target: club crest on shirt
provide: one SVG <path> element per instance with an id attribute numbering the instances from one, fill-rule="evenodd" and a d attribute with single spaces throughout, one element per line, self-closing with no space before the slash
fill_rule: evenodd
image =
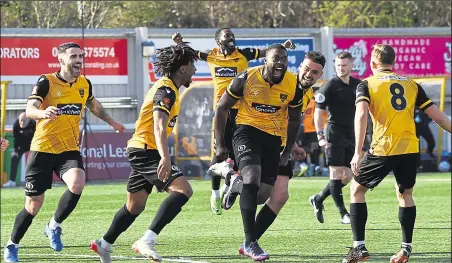
<path id="1" fill-rule="evenodd" d="M 287 99 L 288 95 L 286 94 L 281 93 L 280 95 L 280 99 L 282 103 L 283 102 Z"/>
<path id="2" fill-rule="evenodd" d="M 82 88 L 83 89 L 79 89 L 79 93 L 82 99 L 84 96 L 84 89 Z"/>

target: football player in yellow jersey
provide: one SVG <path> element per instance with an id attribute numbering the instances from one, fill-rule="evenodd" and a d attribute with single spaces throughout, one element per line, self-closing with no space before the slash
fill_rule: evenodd
<path id="1" fill-rule="evenodd" d="M 61 239 L 62 231 L 60 225 L 70 214 L 75 208 L 81 196 L 85 183 L 85 175 L 82 157 L 79 150 L 79 127 L 83 109 L 85 105 L 94 115 L 108 123 L 111 127 L 118 131 L 124 131 L 125 127 L 111 118 L 104 109 L 101 103 L 94 98 L 90 81 L 84 76 L 80 74 L 84 55 L 78 44 L 70 42 L 58 46 L 58 60 L 62 68 L 57 72 L 40 76 L 27 103 L 26 116 L 38 120 L 36 130 L 32 141 L 30 155 L 27 162 L 25 191 L 26 199 L 24 209 L 16 216 L 11 238 L 6 245 L 4 256 L 5 262 L 18 262 L 18 244 L 31 224 L 33 219 L 39 211 L 43 204 L 45 190 L 52 187 L 52 177 L 53 171 L 65 182 L 68 188 L 60 199 L 56 212 L 45 228 L 45 234 L 49 237 L 50 247 L 56 251 L 60 251 L 64 248 Z"/>
<path id="2" fill-rule="evenodd" d="M 237 73 L 247 69 L 249 61 L 265 57 L 266 49 L 262 49 L 248 48 L 240 49 L 236 47 L 235 35 L 230 28 L 220 28 L 215 33 L 215 40 L 218 46 L 212 50 L 203 52 L 197 51 L 199 59 L 207 62 L 209 66 L 214 85 L 214 108 L 228 86 Z M 222 215 L 222 208 L 226 210 L 230 208 L 235 201 L 238 191 L 237 187 L 241 182 L 241 178 L 237 173 L 237 169 L 232 142 L 232 138 L 235 127 L 235 121 L 237 114 L 237 106 L 235 106 L 229 111 L 225 131 L 225 137 L 228 154 L 229 159 L 225 162 L 217 162 L 215 155 L 212 161 L 208 173 L 212 181 L 212 193 L 210 203 L 211 211 L 218 215 Z M 183 41 L 180 33 L 176 32 L 171 38 L 178 44 Z M 283 44 L 284 47 L 294 49 L 295 47 L 291 40 L 286 40 Z M 220 195 L 220 185 L 222 175 L 226 180 Z M 227 193 L 228 199 L 222 197 Z M 230 182 L 233 182 L 230 188 Z"/>
<path id="3" fill-rule="evenodd" d="M 1 151 L 5 151 L 7 148 L 9 144 L 9 141 L 3 138 L 0 138 L 1 140 L 1 146 L 0 144 Z"/>
<path id="4" fill-rule="evenodd" d="M 368 189 L 373 189 L 392 171 L 396 180 L 396 192 L 399 203 L 399 219 L 402 231 L 402 242 L 400 250 L 390 258 L 390 263 L 407 263 L 412 251 L 412 239 L 416 214 L 416 207 L 412 195 L 416 179 L 419 145 L 416 135 L 414 116 L 415 106 L 422 110 L 443 129 L 451 133 L 451 122 L 446 115 L 437 108 L 427 96 L 423 88 L 412 79 L 398 75 L 392 71 L 396 56 L 394 49 L 390 45 L 378 44 L 373 47 L 370 65 L 374 76 L 366 78 L 358 85 L 356 97 L 355 130 L 355 153 L 350 164 L 355 176 L 351 186 L 350 214 L 354 245 L 347 256 L 343 259 L 342 263 L 354 263 L 363 261 L 369 258 L 369 252 L 365 245 L 365 227 L 367 219 L 367 208 L 365 196 Z M 370 148 L 361 159 L 364 140 L 366 133 L 368 111 L 370 113 L 373 123 L 373 136 Z"/>
<path id="5" fill-rule="evenodd" d="M 300 116 L 302 101 L 302 91 L 297 84 L 297 76 L 287 71 L 288 61 L 287 51 L 285 47 L 279 44 L 272 44 L 266 52 L 265 65 L 247 69 L 236 76 L 222 96 L 217 106 L 214 121 L 215 138 L 217 147 L 216 152 L 216 157 L 219 162 L 226 160 L 228 152 L 225 139 L 225 128 L 229 110 L 240 100 L 236 121 L 237 127 L 233 136 L 233 145 L 239 169 L 243 178 L 243 188 L 241 192 L 240 205 L 245 234 L 244 249 L 244 254 L 256 261 L 268 259 L 269 257 L 259 246 L 255 232 L 255 218 L 256 214 L 259 188 L 264 184 L 271 186 L 275 185 L 280 159 L 282 165 L 286 165 L 294 143 L 300 128 Z M 287 136 L 287 144 L 280 156 L 281 136 L 287 132 L 281 129 L 288 115 Z"/>
<path id="6" fill-rule="evenodd" d="M 163 76 L 149 90 L 142 106 L 135 127 L 135 132 L 127 145 L 128 158 L 132 169 L 127 185 L 127 202 L 116 214 L 106 234 L 100 239 L 91 241 L 91 249 L 97 253 L 103 263 L 111 263 L 111 247 L 121 233 L 127 229 L 144 209 L 148 198 L 154 185 L 159 193 L 165 191 L 169 193 L 168 197 L 162 202 L 152 223 L 143 236 L 132 245 L 132 249 L 150 259 L 159 262 L 163 259 L 155 250 L 156 239 L 161 230 L 175 218 L 192 195 L 192 188 L 177 165 L 171 164 L 168 143 L 168 139 L 176 123 L 179 112 L 179 88 L 183 86 L 188 87 L 196 70 L 194 63 L 197 58 L 194 50 L 185 44 L 167 47 L 157 51 L 156 72 Z"/>
<path id="7" fill-rule="evenodd" d="M 265 183 L 261 183 L 258 194 L 258 204 L 265 204 L 256 217 L 255 228 L 255 233 L 257 241 L 261 237 L 274 221 L 282 208 L 289 199 L 288 188 L 289 181 L 293 176 L 293 160 L 289 159 L 287 164 L 278 168 L 278 173 L 274 185 Z M 315 51 L 309 51 L 306 55 L 299 67 L 299 71 L 296 76 L 298 89 L 302 90 L 302 104 L 301 113 L 304 113 L 309 103 L 313 97 L 313 93 L 312 86 L 320 79 L 323 74 L 323 68 L 326 62 L 325 56 Z M 293 158 L 299 160 L 304 159 L 306 154 L 303 148 L 302 149 L 294 142 L 292 152 Z M 283 151 L 285 146 L 287 125 L 287 115 L 281 128 L 283 132 L 282 137 L 281 151 Z M 239 254 L 244 254 L 244 247 L 243 243 L 239 249 Z M 224 198 L 228 198 L 229 191 Z"/>

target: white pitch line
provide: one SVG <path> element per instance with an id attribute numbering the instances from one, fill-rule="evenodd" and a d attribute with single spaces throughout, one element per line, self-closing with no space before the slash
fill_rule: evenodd
<path id="1" fill-rule="evenodd" d="M 58 254 L 28 254 L 20 253 L 20 256 L 24 256 L 45 257 L 53 256 L 60 257 L 64 257 L 83 258 L 99 258 L 99 256 L 95 255 L 88 255 Z M 209 263 L 211 262 L 203 261 L 196 261 L 185 259 L 173 259 L 163 258 L 163 261 L 171 262 L 184 263 Z M 145 260 L 149 261 L 150 260 L 144 257 L 137 257 L 117 256 L 111 256 L 112 259 L 116 259 L 137 260 Z"/>

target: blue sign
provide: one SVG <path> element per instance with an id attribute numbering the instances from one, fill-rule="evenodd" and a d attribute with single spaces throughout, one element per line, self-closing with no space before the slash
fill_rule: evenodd
<path id="1" fill-rule="evenodd" d="M 307 37 L 305 38 L 290 38 L 295 45 L 296 46 L 295 50 L 288 49 L 288 71 L 294 73 L 298 73 L 298 68 L 300 64 L 303 60 L 306 53 L 310 51 L 314 50 L 314 37 Z M 282 44 L 288 39 L 280 38 L 266 38 L 264 39 L 237 39 L 236 44 L 240 49 L 251 48 L 264 49 L 273 44 L 278 43 Z M 257 60 L 253 60 L 249 62 L 249 67 L 255 67 L 253 66 L 263 65 L 264 61 L 264 57 Z"/>

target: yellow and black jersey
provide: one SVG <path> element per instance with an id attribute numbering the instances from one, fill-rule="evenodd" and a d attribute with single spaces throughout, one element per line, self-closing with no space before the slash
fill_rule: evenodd
<path id="1" fill-rule="evenodd" d="M 93 99 L 92 86 L 90 81 L 81 74 L 74 83 L 69 83 L 60 76 L 59 72 L 48 74 L 40 75 L 33 93 L 28 99 L 36 99 L 42 102 L 40 109 L 44 110 L 51 105 L 60 109 L 59 115 L 56 120 L 45 119 L 41 119 L 37 121 L 36 131 L 34 135 L 30 149 L 33 151 L 57 154 L 67 151 L 72 151 L 79 150 L 79 138 L 80 132 L 79 127 L 82 116 L 82 112 L 85 107 L 86 102 Z"/>
<path id="2" fill-rule="evenodd" d="M 207 62 L 209 66 L 214 84 L 214 108 L 217 103 L 234 77 L 236 77 L 238 73 L 243 71 L 248 68 L 248 61 L 253 60 L 258 58 L 259 54 L 259 49 L 249 48 L 242 49 L 236 48 L 232 54 L 225 56 L 218 48 L 214 48 L 211 52 L 197 52 L 199 58 L 202 60 Z"/>
<path id="3" fill-rule="evenodd" d="M 252 126 L 271 135 L 280 136 L 284 134 L 282 130 L 284 124 L 287 120 L 287 113 L 288 107 L 296 108 L 301 106 L 303 93 L 301 88 L 297 84 L 297 76 L 287 71 L 283 79 L 279 84 L 271 85 L 263 79 L 262 72 L 265 66 L 257 66 L 246 70 L 240 73 L 231 83 L 227 89 L 229 95 L 240 100 L 236 121 L 237 126 L 241 124 Z"/>
<path id="4" fill-rule="evenodd" d="M 308 106 L 313 97 L 313 92 L 312 87 L 304 88 L 302 87 L 300 83 L 298 83 L 298 88 L 302 90 L 302 103 L 301 114 L 304 114 L 307 109 Z M 285 119 L 282 126 L 282 132 L 281 136 L 282 146 L 286 146 L 287 134 L 288 116 L 288 112 L 286 112 Z M 296 75 L 297 79 L 298 81 L 298 75 Z"/>
<path id="5" fill-rule="evenodd" d="M 167 136 L 170 136 L 178 118 L 180 104 L 179 103 L 179 91 L 176 87 L 171 79 L 167 77 L 162 77 L 151 87 L 146 96 L 140 111 L 139 116 L 135 124 L 135 131 L 132 137 L 128 142 L 127 147 L 153 149 L 158 150 L 156 145 L 154 131 L 154 124 L 153 111 L 161 111 L 168 114 L 168 123 L 166 128 Z"/>
<path id="6" fill-rule="evenodd" d="M 424 110 L 433 105 L 432 101 L 428 98 L 423 88 L 412 79 L 398 75 L 390 71 L 384 71 L 367 78 L 357 87 L 356 102 L 367 101 L 369 104 L 369 110 L 373 124 L 373 132 L 371 148 L 371 153 L 378 156 L 386 156 L 406 154 L 419 152 L 419 144 L 416 132 L 414 117 L 415 107 Z"/>

